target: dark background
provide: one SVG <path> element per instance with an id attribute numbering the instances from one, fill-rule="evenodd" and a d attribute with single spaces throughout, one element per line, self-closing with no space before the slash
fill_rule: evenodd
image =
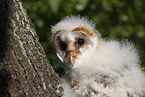
<path id="1" fill-rule="evenodd" d="M 142 64 L 141 62 L 142 70 L 145 71 L 145 19 L 145 8 L 144 3 L 145 5 L 145 0 L 23 0 L 24 5 L 30 17 L 36 28 L 36 31 L 39 36 L 40 41 L 44 49 L 51 64 L 52 64 L 56 71 L 58 70 L 58 66 L 55 64 L 57 64 L 56 57 L 54 50 L 50 41 L 51 32 L 50 31 L 51 26 L 56 24 L 58 22 L 64 17 L 70 15 L 78 15 L 85 16 L 89 17 L 89 19 L 96 23 L 96 29 L 101 33 L 103 37 L 108 37 L 109 39 L 113 39 L 117 40 L 126 39 L 133 42 L 140 53 Z"/>

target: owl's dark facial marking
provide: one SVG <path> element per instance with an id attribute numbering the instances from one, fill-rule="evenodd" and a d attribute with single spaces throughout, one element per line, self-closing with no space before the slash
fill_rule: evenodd
<path id="1" fill-rule="evenodd" d="M 59 42 L 59 46 L 62 51 L 66 51 L 67 47 L 67 44 L 65 42 L 61 41 Z"/>

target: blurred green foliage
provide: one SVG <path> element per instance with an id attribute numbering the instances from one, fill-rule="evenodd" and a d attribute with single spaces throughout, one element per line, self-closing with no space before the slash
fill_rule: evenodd
<path id="1" fill-rule="evenodd" d="M 24 3 L 27 11 L 31 19 L 35 26 L 40 39 L 40 41 L 46 53 L 48 58 L 53 66 L 56 66 L 57 62 L 56 61 L 56 56 L 54 53 L 54 51 L 50 41 L 51 31 L 50 32 L 51 25 L 54 25 L 64 17 L 70 15 L 75 15 L 88 16 L 92 21 L 96 23 L 96 29 L 101 33 L 103 37 L 109 37 L 110 39 L 114 39 L 121 40 L 122 38 L 130 40 L 135 44 L 140 53 L 142 64 L 141 62 L 142 68 L 145 72 L 145 8 L 144 3 L 145 5 L 145 0 L 23 0 Z"/>

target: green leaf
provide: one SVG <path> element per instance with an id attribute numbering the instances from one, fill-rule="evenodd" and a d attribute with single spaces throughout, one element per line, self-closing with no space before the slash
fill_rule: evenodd
<path id="1" fill-rule="evenodd" d="M 49 3 L 50 8 L 52 11 L 52 12 L 56 14 L 58 11 L 60 5 L 60 1 L 62 0 L 48 0 L 48 5 Z"/>
<path id="2" fill-rule="evenodd" d="M 79 4 L 82 6 L 82 10 L 86 8 L 85 7 L 87 6 L 89 0 L 78 0 Z"/>

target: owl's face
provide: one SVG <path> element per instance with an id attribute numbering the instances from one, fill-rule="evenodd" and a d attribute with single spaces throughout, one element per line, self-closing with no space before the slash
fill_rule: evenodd
<path id="1" fill-rule="evenodd" d="M 86 51 L 87 52 L 90 52 L 96 48 L 98 43 L 98 40 L 96 34 L 93 32 L 87 27 L 78 27 L 76 28 L 75 28 L 71 30 L 63 29 L 56 31 L 53 37 L 54 47 L 55 45 L 57 55 L 60 60 L 61 60 L 64 65 L 70 68 L 72 68 L 76 66 L 76 64 L 75 64 L 78 59 L 79 61 L 79 57 L 84 56 L 87 58 L 88 57 L 84 55 Z"/>

